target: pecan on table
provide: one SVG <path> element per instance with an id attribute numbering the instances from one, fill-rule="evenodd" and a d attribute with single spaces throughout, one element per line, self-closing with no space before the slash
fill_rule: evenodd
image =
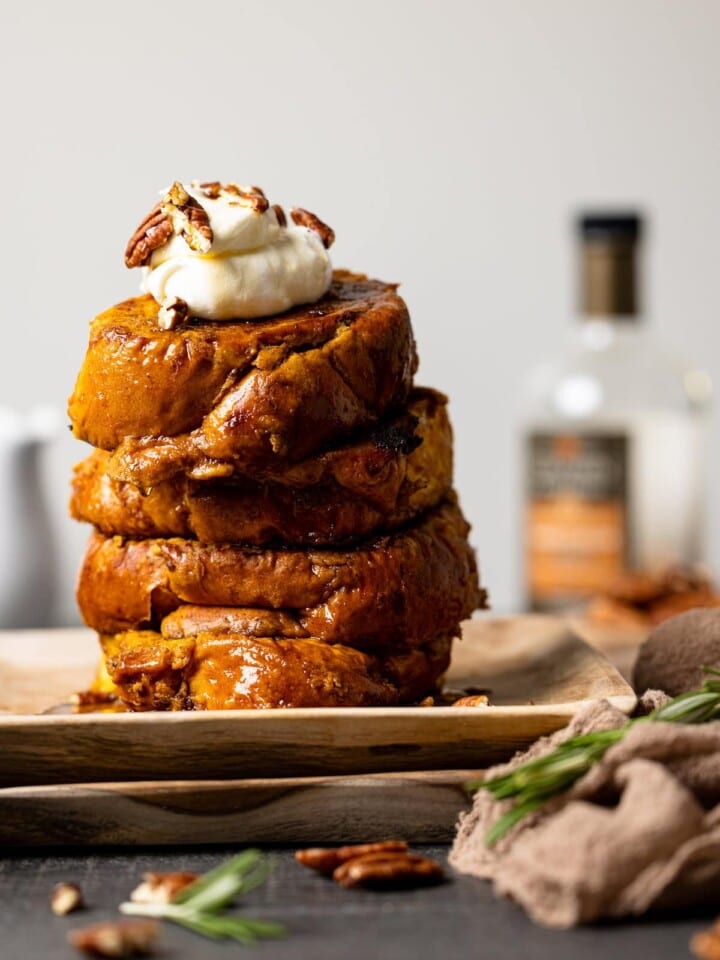
<path id="1" fill-rule="evenodd" d="M 82 891 L 77 884 L 69 882 L 59 882 L 53 889 L 50 898 L 50 904 L 52 912 L 57 916 L 63 916 L 80 909 L 84 906 Z"/>
<path id="2" fill-rule="evenodd" d="M 130 895 L 130 901 L 138 903 L 170 903 L 176 894 L 196 881 L 199 877 L 198 873 L 180 871 L 182 872 L 146 872 L 143 876 L 143 882 L 136 887 Z"/>
<path id="3" fill-rule="evenodd" d="M 700 960 L 720 960 L 720 919 L 718 919 L 710 929 L 699 932 L 692 937 L 689 946 L 691 953 Z"/>
<path id="4" fill-rule="evenodd" d="M 333 880 L 345 887 L 362 887 L 370 889 L 397 889 L 436 884 L 443 880 L 444 872 L 440 864 L 431 859 L 405 852 L 406 853 L 376 853 L 354 858 L 340 865 L 333 873 Z"/>
<path id="5" fill-rule="evenodd" d="M 298 850 L 295 854 L 295 859 L 301 864 L 326 875 L 331 876 L 338 867 L 349 860 L 375 853 L 403 853 L 407 851 L 407 843 L 400 841 L 389 840 L 357 845 L 348 845 L 335 848 L 313 848 Z"/>
<path id="6" fill-rule="evenodd" d="M 68 942 L 77 949 L 94 956 L 120 958 L 150 955 L 155 945 L 159 930 L 158 926 L 154 921 L 140 920 L 126 920 L 126 921 L 98 923 L 84 928 L 68 931 Z"/>

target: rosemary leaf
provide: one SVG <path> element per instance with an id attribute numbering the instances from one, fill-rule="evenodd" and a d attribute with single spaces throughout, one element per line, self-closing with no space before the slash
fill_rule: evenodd
<path id="1" fill-rule="evenodd" d="M 279 938 L 285 935 L 285 928 L 279 924 L 234 917 L 212 915 L 208 916 L 201 915 L 197 916 L 184 916 L 174 921 L 198 934 L 214 940 L 223 940 L 232 939 L 249 946 L 259 939 L 272 938 Z"/>
<path id="2" fill-rule="evenodd" d="M 681 695 L 653 712 L 651 719 L 655 721 L 694 723 L 701 723 L 711 719 L 718 714 L 720 707 L 720 699 L 718 691 L 709 688 L 718 684 L 711 683 L 702 690 Z"/>
<path id="3" fill-rule="evenodd" d="M 249 849 L 200 877 L 192 884 L 178 892 L 170 903 L 122 903 L 119 909 L 123 914 L 164 919 L 178 924 L 198 934 L 214 940 L 235 940 L 244 944 L 250 944 L 261 938 L 282 937 L 286 929 L 277 923 L 236 916 L 228 916 L 223 912 L 239 895 L 244 894 L 265 882 L 272 870 L 271 862 L 257 850 Z"/>
<path id="4" fill-rule="evenodd" d="M 657 722 L 703 723 L 720 718 L 720 669 L 703 666 L 708 678 L 701 689 L 682 694 L 648 716 L 629 721 L 622 727 L 575 736 L 567 740 L 549 754 L 518 766 L 504 774 L 489 780 L 473 781 L 465 786 L 469 790 L 486 789 L 498 801 L 514 799 L 516 804 L 502 815 L 486 834 L 485 842 L 490 847 L 513 826 L 550 799 L 566 791 L 598 762 L 612 745 L 621 741 L 633 726 L 640 723 Z"/>
<path id="5" fill-rule="evenodd" d="M 271 870 L 269 861 L 264 858 L 259 850 L 253 848 L 246 850 L 198 878 L 195 882 L 179 891 L 173 899 L 173 904 L 186 904 L 196 911 L 212 911 L 224 909 L 238 895 L 246 893 L 265 882 Z"/>
<path id="6" fill-rule="evenodd" d="M 528 800 L 522 803 L 518 803 L 499 818 L 486 835 L 485 842 L 487 846 L 492 846 L 518 822 L 535 810 L 539 808 L 548 798 L 546 797 L 533 800 Z"/>

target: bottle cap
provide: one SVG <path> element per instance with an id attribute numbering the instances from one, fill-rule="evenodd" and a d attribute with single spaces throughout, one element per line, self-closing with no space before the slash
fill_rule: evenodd
<path id="1" fill-rule="evenodd" d="M 610 242 L 614 240 L 635 242 L 641 236 L 643 223 L 641 215 L 635 212 L 592 212 L 581 214 L 578 218 L 578 225 L 581 235 L 588 240 L 601 240 Z"/>

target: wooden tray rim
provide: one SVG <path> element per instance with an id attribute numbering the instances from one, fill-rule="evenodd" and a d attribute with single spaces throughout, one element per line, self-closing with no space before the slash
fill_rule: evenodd
<path id="1" fill-rule="evenodd" d="M 268 723 L 283 721 L 300 722 L 312 719 L 366 719 L 380 720 L 385 719 L 422 718 L 431 724 L 433 717 L 446 719 L 454 717 L 467 719 L 475 718 L 531 716 L 572 716 L 582 707 L 598 699 L 594 698 L 555 704 L 490 705 L 486 707 L 456 707 L 452 706 L 283 708 L 231 710 L 207 710 L 191 712 L 176 711 L 153 711 L 130 713 L 42 714 L 0 713 L 0 727 L 76 725 L 155 724 L 202 724 L 221 720 L 229 724 Z M 630 693 L 625 695 L 613 695 L 603 698 L 624 713 L 631 713 L 637 702 L 636 696 Z"/>

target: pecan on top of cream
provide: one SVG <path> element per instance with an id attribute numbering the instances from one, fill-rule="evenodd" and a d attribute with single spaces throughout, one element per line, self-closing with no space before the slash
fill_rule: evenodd
<path id="1" fill-rule="evenodd" d="M 147 265 L 154 251 L 165 245 L 175 235 L 179 235 L 184 239 L 190 249 L 206 254 L 212 245 L 213 235 L 208 214 L 198 201 L 187 192 L 182 184 L 175 181 L 160 201 L 143 220 L 131 237 L 125 252 L 125 265 L 130 268 Z"/>
<path id="2" fill-rule="evenodd" d="M 207 211 L 185 188 L 180 182 L 175 181 L 161 202 L 161 210 L 170 218 L 175 233 L 183 238 L 191 250 L 201 253 L 209 253 L 214 237 Z"/>
<path id="3" fill-rule="evenodd" d="M 327 293 L 332 277 L 332 266 L 327 250 L 334 238 L 333 231 L 316 216 L 301 208 L 293 209 L 290 226 L 281 206 L 271 203 L 259 186 L 242 186 L 232 182 L 194 180 L 189 183 L 175 182 L 134 233 L 126 251 L 126 265 L 146 267 L 143 287 L 163 308 L 159 321 L 167 329 L 188 317 L 211 320 L 251 319 L 274 315 L 296 305 L 314 302 Z M 186 303 L 188 311 L 181 316 L 171 305 Z"/>
<path id="4" fill-rule="evenodd" d="M 334 231 L 318 217 L 314 214 L 302 208 L 292 208 L 290 214 L 292 219 L 295 224 L 305 227 L 317 233 L 326 249 L 330 247 L 335 239 Z"/>
<path id="5" fill-rule="evenodd" d="M 166 244 L 173 234 L 173 226 L 171 220 L 162 210 L 158 203 L 143 220 L 136 229 L 128 242 L 125 252 L 125 264 L 128 268 L 132 268 L 145 265 L 149 261 L 152 251 Z"/>
<path id="6" fill-rule="evenodd" d="M 229 206 L 246 206 L 261 214 L 267 210 L 270 205 L 263 190 L 256 186 L 240 186 L 234 183 L 223 184 L 219 181 L 202 182 L 193 181 L 191 185 L 194 189 L 198 190 L 209 199 L 215 200 L 223 198 L 227 200 Z"/>
<path id="7" fill-rule="evenodd" d="M 170 330 L 174 329 L 180 324 L 189 318 L 189 311 L 187 303 L 180 298 L 175 296 L 162 303 L 158 315 L 158 324 L 161 329 Z"/>

